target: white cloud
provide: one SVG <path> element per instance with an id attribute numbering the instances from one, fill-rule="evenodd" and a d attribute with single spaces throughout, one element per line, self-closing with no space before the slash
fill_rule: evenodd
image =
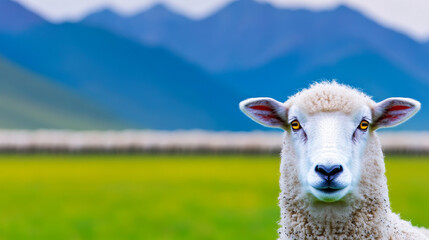
<path id="1" fill-rule="evenodd" d="M 30 9 L 40 14 L 48 20 L 53 22 L 72 21 L 78 20 L 90 13 L 99 9 L 108 7 L 116 10 L 119 12 L 125 12 L 132 10 L 136 11 L 141 10 L 153 4 L 157 0 L 128 0 L 124 1 L 118 0 L 15 0 Z"/>
<path id="2" fill-rule="evenodd" d="M 383 25 L 407 34 L 416 39 L 421 41 L 429 39 L 429 1 L 424 0 L 328 0 L 259 0 L 258 1 L 269 2 L 279 7 L 307 8 L 308 9 L 318 10 L 332 8 L 340 4 L 344 4 L 362 12 L 365 15 Z M 78 20 L 89 13 L 101 8 L 109 7 L 125 15 L 132 14 L 147 8 L 158 2 L 164 3 L 174 10 L 193 18 L 201 18 L 208 15 L 219 8 L 234 0 L 14 0 L 19 2 L 48 19 L 55 22 L 59 22 L 67 20 Z"/>
<path id="3" fill-rule="evenodd" d="M 209 14 L 233 0 L 151 0 L 13 0 L 22 4 L 28 8 L 40 14 L 45 18 L 53 22 L 72 21 L 76 21 L 82 18 L 88 14 L 99 9 L 108 7 L 124 15 L 130 15 L 148 8 L 157 3 L 163 3 L 175 11 L 193 18 L 201 18 Z"/>

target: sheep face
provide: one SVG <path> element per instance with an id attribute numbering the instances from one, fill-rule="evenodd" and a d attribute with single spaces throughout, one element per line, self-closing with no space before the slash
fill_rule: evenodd
<path id="1" fill-rule="evenodd" d="M 347 194 L 354 191 L 360 179 L 361 160 L 366 144 L 368 136 L 369 124 L 372 120 L 372 116 L 370 108 L 365 106 L 352 114 L 348 114 L 341 112 L 321 112 L 313 114 L 309 114 L 298 107 L 294 106 L 288 110 L 289 135 L 298 160 L 299 172 L 299 178 L 304 192 L 310 193 L 319 200 L 327 202 L 336 201 L 343 198 Z"/>
<path id="2" fill-rule="evenodd" d="M 296 159 L 282 159 L 286 161 L 295 161 L 298 168 L 289 170 L 297 172 L 302 193 L 308 193 L 316 199 L 325 202 L 334 202 L 344 198 L 347 194 L 357 194 L 361 175 L 363 157 L 370 137 L 374 136 L 371 132 L 378 128 L 395 126 L 405 121 L 415 114 L 420 109 L 420 103 L 414 100 L 406 98 L 389 98 L 377 104 L 366 95 L 354 89 L 334 82 L 317 84 L 291 97 L 284 104 L 270 98 L 256 98 L 248 99 L 240 103 L 241 110 L 252 119 L 265 126 L 283 129 L 289 133 L 284 136 L 290 139 L 286 142 L 291 143 L 293 152 Z"/>

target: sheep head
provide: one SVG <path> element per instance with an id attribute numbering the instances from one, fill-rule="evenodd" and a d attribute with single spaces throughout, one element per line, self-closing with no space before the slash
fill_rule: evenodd
<path id="1" fill-rule="evenodd" d="M 284 104 L 270 98 L 251 98 L 240 103 L 240 109 L 253 120 L 267 127 L 280 128 L 287 131 L 288 143 L 292 144 L 291 149 L 295 151 L 298 169 L 292 169 L 288 171 L 297 171 L 299 180 L 302 188 L 301 192 L 307 193 L 319 200 L 325 202 L 334 202 L 340 200 L 349 193 L 353 193 L 360 180 L 362 167 L 362 157 L 372 132 L 379 128 L 396 126 L 413 116 L 420 109 L 420 103 L 412 99 L 406 98 L 392 98 L 376 103 L 368 96 L 353 88 L 333 82 L 326 82 L 313 85 L 289 98 Z"/>

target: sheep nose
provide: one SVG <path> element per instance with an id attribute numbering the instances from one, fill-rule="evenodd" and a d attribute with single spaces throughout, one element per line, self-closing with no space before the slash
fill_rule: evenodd
<path id="1" fill-rule="evenodd" d="M 315 170 L 316 172 L 321 178 L 326 180 L 327 181 L 331 181 L 337 177 L 343 170 L 343 167 L 340 165 L 324 166 L 326 165 L 316 165 Z"/>

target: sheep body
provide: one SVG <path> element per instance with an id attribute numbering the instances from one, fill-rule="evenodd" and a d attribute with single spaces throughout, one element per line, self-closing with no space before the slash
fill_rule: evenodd
<path id="1" fill-rule="evenodd" d="M 369 132 L 369 136 L 367 146 L 363 155 L 362 164 L 361 178 L 357 188 L 353 194 L 348 194 L 342 200 L 332 203 L 316 201 L 299 187 L 300 183 L 297 171 L 290 171 L 290 169 L 298 169 L 298 158 L 294 150 L 289 131 L 285 131 L 282 152 L 280 185 L 281 191 L 279 198 L 281 211 L 281 217 L 279 233 L 279 239 L 283 240 L 290 239 L 387 239 L 391 240 L 414 239 L 429 239 L 429 231 L 425 229 L 414 227 L 408 222 L 401 219 L 391 211 L 385 174 L 384 158 L 377 134 L 373 131 Z M 316 84 L 309 88 L 304 90 L 289 98 L 285 103 L 285 107 L 297 106 L 311 114 L 318 112 L 324 112 L 341 111 L 348 114 L 352 112 L 358 107 L 365 104 L 372 108 L 376 104 L 370 97 L 359 91 L 341 84 L 324 82 Z"/>

